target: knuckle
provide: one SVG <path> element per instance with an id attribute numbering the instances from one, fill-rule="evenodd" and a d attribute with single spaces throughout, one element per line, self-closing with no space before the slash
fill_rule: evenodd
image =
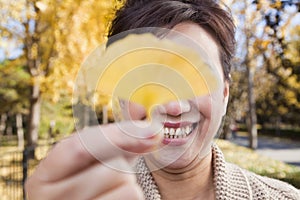
<path id="1" fill-rule="evenodd" d="M 64 146 L 65 149 L 69 149 L 72 154 L 73 159 L 78 159 L 87 160 L 92 156 L 89 152 L 84 146 L 81 142 L 79 138 L 74 136 L 72 137 L 71 137 L 65 141 L 65 144 L 59 144 L 63 146 Z"/>

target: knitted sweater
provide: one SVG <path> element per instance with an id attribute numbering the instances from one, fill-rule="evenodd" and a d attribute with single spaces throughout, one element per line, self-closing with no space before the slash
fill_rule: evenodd
<path id="1" fill-rule="evenodd" d="M 212 146 L 213 162 L 213 167 L 215 194 L 217 200 L 289 200 L 300 200 L 300 191 L 288 184 L 277 180 L 257 175 L 232 164 L 225 162 L 223 154 L 219 148 L 215 144 Z M 140 158 L 136 166 L 137 170 L 137 180 L 143 191 L 146 200 L 160 200 L 161 196 L 158 188 L 143 158 Z"/>

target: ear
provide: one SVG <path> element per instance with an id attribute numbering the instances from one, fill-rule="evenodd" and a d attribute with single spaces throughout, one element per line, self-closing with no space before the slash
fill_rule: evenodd
<path id="1" fill-rule="evenodd" d="M 223 116 L 226 114 L 227 108 L 229 97 L 229 82 L 227 81 L 224 82 L 223 97 Z"/>

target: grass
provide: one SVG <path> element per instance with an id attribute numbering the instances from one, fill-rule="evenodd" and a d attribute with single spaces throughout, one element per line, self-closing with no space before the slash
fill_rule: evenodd
<path id="1" fill-rule="evenodd" d="M 248 148 L 239 146 L 228 141 L 224 140 L 217 140 L 216 142 L 223 152 L 225 157 L 226 161 L 236 164 L 241 167 L 250 171 L 252 171 L 260 175 L 266 176 L 284 181 L 289 183 L 293 185 L 299 189 L 300 187 L 300 168 L 298 167 L 286 164 L 280 161 L 274 160 L 265 156 L 263 156 Z"/>

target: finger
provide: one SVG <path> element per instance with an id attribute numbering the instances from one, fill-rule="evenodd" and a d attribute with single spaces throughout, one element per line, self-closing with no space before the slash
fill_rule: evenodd
<path id="1" fill-rule="evenodd" d="M 88 199 L 92 199 L 107 192 L 126 184 L 130 185 L 135 184 L 136 180 L 135 176 L 136 175 L 118 171 L 110 168 L 99 163 L 96 163 L 91 166 L 77 174 L 66 179 L 60 180 L 56 182 L 46 184 L 42 182 L 37 185 L 41 188 L 37 187 L 35 191 L 30 194 L 29 199 L 37 199 L 44 194 L 39 194 L 42 192 L 47 195 L 47 199 L 71 199 L 75 200 Z M 116 163 L 120 166 L 125 170 L 129 170 L 130 166 L 124 158 L 116 158 L 111 160 L 107 161 L 109 164 Z"/>
<path id="2" fill-rule="evenodd" d="M 89 128 L 78 134 L 84 147 L 96 158 L 102 161 L 108 159 L 112 157 L 121 155 L 126 156 L 136 153 L 143 153 L 150 149 L 162 138 L 162 134 L 158 134 L 162 128 L 162 124 L 152 124 L 142 121 L 129 121 L 107 126 L 101 126 Z M 98 142 L 101 141 L 101 143 Z"/>
<path id="3" fill-rule="evenodd" d="M 104 126 L 91 127 L 83 130 L 78 134 L 75 134 L 71 137 L 57 144 L 44 160 L 39 165 L 34 175 L 37 175 L 39 179 L 47 182 L 56 181 L 60 179 L 65 178 L 79 172 L 93 163 L 99 161 L 104 162 L 108 159 L 115 157 L 127 155 L 131 152 L 142 153 L 152 148 L 159 140 L 161 136 L 158 134 L 152 135 L 158 131 L 158 128 L 143 122 L 125 122 L 121 124 L 111 124 Z"/>

